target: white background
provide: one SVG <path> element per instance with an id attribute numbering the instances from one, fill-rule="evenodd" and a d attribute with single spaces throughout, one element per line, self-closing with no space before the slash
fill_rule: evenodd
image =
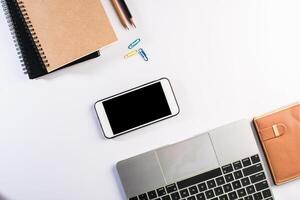
<path id="1" fill-rule="evenodd" d="M 0 193 L 4 200 L 110 200 L 125 199 L 115 169 L 116 161 L 171 143 L 179 141 L 220 125 L 243 118 L 249 118 L 300 100 L 300 24 L 300 0 L 294 0 L 165 0 L 161 1 L 127 0 L 139 28 L 127 32 L 122 28 L 109 0 L 102 0 L 120 41 L 103 50 L 103 54 L 100 58 L 59 71 L 36 80 L 29 80 L 22 73 L 2 10 L 0 14 L 0 166 Z M 102 135 L 93 107 L 95 101 L 164 76 L 170 78 L 182 112 L 178 116 L 112 140 L 106 140 Z M 300 195 L 300 179 L 273 189 L 276 199 L 283 200 L 298 200 Z M 123 59 L 128 44 L 138 37 L 142 39 L 141 45 L 149 55 L 150 60 L 147 64 L 138 56 L 127 60 Z"/>

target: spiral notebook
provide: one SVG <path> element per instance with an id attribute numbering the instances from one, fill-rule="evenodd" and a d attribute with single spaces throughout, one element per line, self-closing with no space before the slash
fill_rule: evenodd
<path id="1" fill-rule="evenodd" d="M 36 78 L 62 68 L 97 57 L 100 55 L 98 50 L 111 43 L 117 40 L 116 36 L 101 4 L 98 0 L 87 0 L 65 1 L 53 0 L 49 1 L 37 0 L 1 0 L 1 2 L 9 23 L 19 56 L 22 62 L 23 69 L 31 79 Z"/>

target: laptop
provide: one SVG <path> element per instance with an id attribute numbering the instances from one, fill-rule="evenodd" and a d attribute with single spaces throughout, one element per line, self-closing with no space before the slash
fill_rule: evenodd
<path id="1" fill-rule="evenodd" d="M 247 120 L 242 120 L 207 132 L 178 143 L 162 147 L 119 162 L 117 164 L 117 170 L 126 195 L 129 200 L 216 200 L 231 200 L 235 199 L 242 200 L 272 200 L 274 199 L 270 186 L 254 136 L 250 124 Z"/>

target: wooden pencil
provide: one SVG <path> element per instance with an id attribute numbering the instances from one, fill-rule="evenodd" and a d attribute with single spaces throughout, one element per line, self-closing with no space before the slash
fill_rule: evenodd
<path id="1" fill-rule="evenodd" d="M 114 7 L 116 11 L 121 23 L 125 29 L 126 27 L 127 31 L 129 29 L 127 25 L 127 20 L 125 15 L 120 4 L 119 4 L 118 0 L 111 0 Z"/>
<path id="2" fill-rule="evenodd" d="M 136 26 L 133 20 L 133 17 L 125 1 L 126 0 L 118 0 L 119 4 L 120 5 L 122 9 L 124 14 L 125 14 L 126 17 L 128 22 L 133 26 L 136 27 Z"/>

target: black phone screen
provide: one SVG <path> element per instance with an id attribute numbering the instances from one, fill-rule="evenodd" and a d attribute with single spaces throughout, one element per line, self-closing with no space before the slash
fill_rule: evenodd
<path id="1" fill-rule="evenodd" d="M 172 114 L 169 106 L 161 84 L 162 83 L 158 82 L 131 92 L 116 97 L 103 102 L 104 109 L 106 113 L 114 135 L 134 128 L 148 123 Z"/>

